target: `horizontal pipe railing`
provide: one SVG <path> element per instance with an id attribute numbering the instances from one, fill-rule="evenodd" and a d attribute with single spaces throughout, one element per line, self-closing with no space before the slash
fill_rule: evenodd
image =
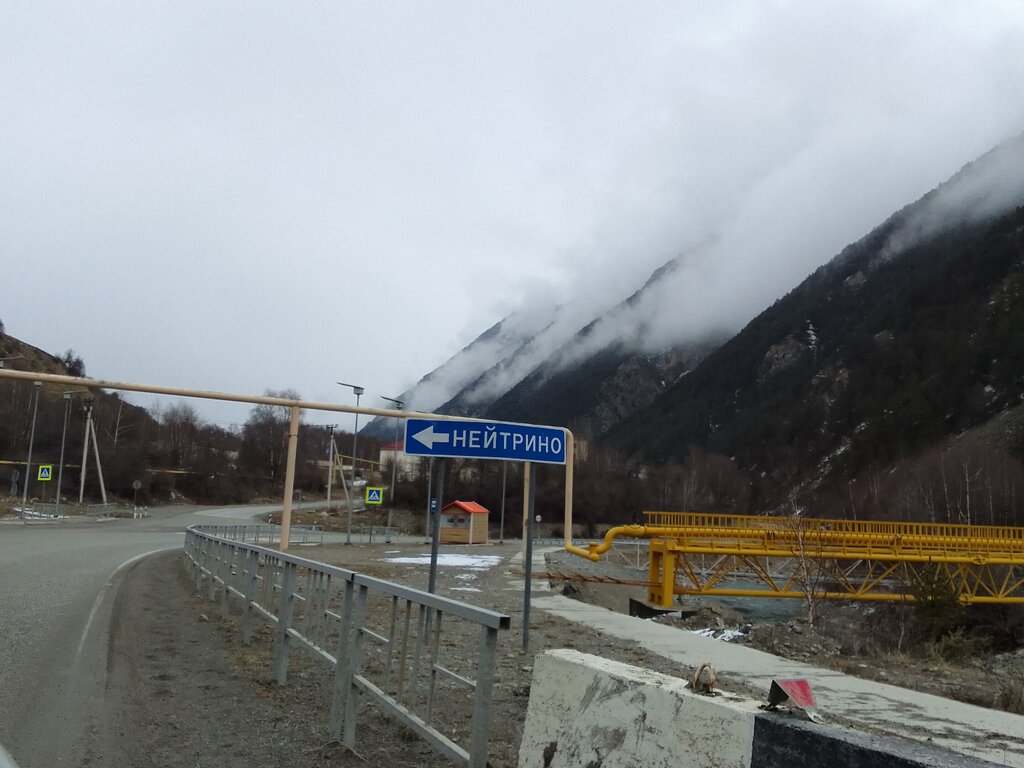
<path id="1" fill-rule="evenodd" d="M 1006 547 L 1012 549 L 1024 549 L 1024 527 L 914 522 L 893 522 L 777 516 L 730 515 L 684 512 L 656 512 L 644 512 L 649 527 L 683 528 L 700 530 L 709 535 L 741 535 L 746 532 L 756 536 L 768 532 L 790 533 L 795 532 L 835 537 L 840 536 L 866 540 L 891 540 L 898 536 L 900 541 L 937 541 L 960 547 L 981 546 Z"/>
<path id="2" fill-rule="evenodd" d="M 196 525 L 191 528 L 197 532 L 208 533 L 216 537 L 257 544 L 264 542 L 269 544 L 280 543 L 281 526 L 273 523 L 261 523 L 259 524 L 229 525 Z M 289 542 L 298 544 L 323 543 L 324 529 L 321 525 L 290 525 L 289 530 Z"/>
<path id="3" fill-rule="evenodd" d="M 210 601 L 219 601 L 221 617 L 228 618 L 233 603 L 242 603 L 241 641 L 252 642 L 255 618 L 265 618 L 273 628 L 272 676 L 280 684 L 286 684 L 290 649 L 294 643 L 334 669 L 329 724 L 330 735 L 354 749 L 359 699 L 362 695 L 422 737 L 455 764 L 484 768 L 487 764 L 491 703 L 496 666 L 498 632 L 510 628 L 510 616 L 273 549 L 255 543 L 265 526 L 195 526 L 188 529 L 184 548 L 188 567 L 199 591 L 206 587 Z M 450 669 L 458 660 L 442 660 L 442 632 L 455 620 L 475 629 L 477 649 L 470 669 Z M 436 725 L 435 704 L 443 694 L 446 709 L 463 706 L 470 730 L 461 743 Z M 453 691 L 468 689 L 472 694 L 460 700 Z M 372 615 L 371 607 L 379 605 L 384 609 Z"/>

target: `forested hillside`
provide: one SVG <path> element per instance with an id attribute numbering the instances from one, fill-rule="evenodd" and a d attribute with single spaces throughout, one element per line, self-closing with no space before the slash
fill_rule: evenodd
<path id="1" fill-rule="evenodd" d="M 998 417 L 1002 427 L 987 430 L 983 449 L 993 455 L 954 461 L 948 474 L 974 476 L 979 464 L 994 460 L 1006 469 L 976 485 L 975 512 L 982 498 L 995 504 L 995 496 L 1006 496 L 1005 510 L 1019 487 L 1020 462 L 1005 458 L 1004 450 L 1019 456 L 1024 446 L 1015 410 L 1024 395 L 1024 207 L 993 220 L 962 223 L 917 240 L 897 254 L 887 251 L 893 237 L 916 212 L 910 207 L 818 271 L 758 317 L 651 406 L 616 428 L 611 441 L 625 452 L 653 461 L 683 457 L 692 445 L 732 457 L 755 481 L 766 503 L 776 506 L 804 496 L 842 506 L 852 479 L 883 470 L 890 476 L 930 451 Z M 894 513 L 895 498 L 885 506 Z"/>

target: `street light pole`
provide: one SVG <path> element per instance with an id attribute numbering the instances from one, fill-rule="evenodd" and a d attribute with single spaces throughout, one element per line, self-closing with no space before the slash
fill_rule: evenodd
<path id="1" fill-rule="evenodd" d="M 351 544 L 351 534 L 353 509 L 355 498 L 355 488 L 356 458 L 359 414 L 357 410 L 355 414 L 355 423 L 353 437 L 351 486 L 351 492 L 349 496 L 348 525 L 346 540 L 346 544 Z M 361 395 L 365 392 L 364 388 L 360 386 L 339 382 L 335 383 L 352 389 L 356 397 L 356 407 L 358 408 Z"/>
<path id="2" fill-rule="evenodd" d="M 35 395 L 28 453 L 26 465 L 25 478 L 23 486 L 23 495 L 21 507 L 21 515 L 23 520 L 25 519 L 26 511 L 28 489 L 30 481 L 30 476 L 32 456 L 34 444 L 34 436 L 36 424 L 36 420 L 41 382 L 37 381 L 34 384 L 34 391 Z"/>
<path id="3" fill-rule="evenodd" d="M 395 488 L 396 472 L 398 451 L 399 419 L 395 418 L 394 446 L 394 454 L 392 462 L 390 501 L 386 531 L 386 543 L 390 543 L 391 539 L 391 534 L 392 516 L 395 500 Z M 382 396 L 383 399 L 394 404 L 399 411 L 403 409 L 405 402 L 399 399 Z"/>

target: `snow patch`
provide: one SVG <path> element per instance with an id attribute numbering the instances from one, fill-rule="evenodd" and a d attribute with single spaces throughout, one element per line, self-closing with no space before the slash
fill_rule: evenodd
<path id="1" fill-rule="evenodd" d="M 746 633 L 739 629 L 729 629 L 721 630 L 709 627 L 697 630 L 692 630 L 693 633 L 702 637 L 719 640 L 725 642 L 731 642 L 743 636 Z"/>
<path id="2" fill-rule="evenodd" d="M 477 570 L 487 570 L 498 564 L 501 560 L 501 556 L 452 554 L 438 554 L 438 567 L 452 567 L 467 568 Z M 429 553 L 422 555 L 386 558 L 386 562 L 400 564 L 423 565 L 429 565 L 431 560 Z"/>

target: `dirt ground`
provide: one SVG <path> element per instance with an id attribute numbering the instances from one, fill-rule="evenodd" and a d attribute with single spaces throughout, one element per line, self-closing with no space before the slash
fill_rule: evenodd
<path id="1" fill-rule="evenodd" d="M 108 668 L 109 705 L 84 750 L 82 766 L 201 768 L 208 766 L 444 766 L 448 761 L 374 707 L 363 704 L 357 732 L 357 755 L 328 740 L 327 718 L 333 672 L 326 665 L 299 651 L 292 652 L 287 686 L 278 686 L 270 680 L 271 628 L 263 624 L 252 646 L 239 645 L 237 619 L 220 621 L 216 606 L 197 593 L 185 575 L 181 555 L 167 554 L 140 561 L 118 594 Z M 530 653 L 521 651 L 522 576 L 515 576 L 509 562 L 515 543 L 445 549 L 503 558 L 501 565 L 469 575 L 457 568 L 439 569 L 438 593 L 512 615 L 514 628 L 499 637 L 499 659 L 492 709 L 491 764 L 496 768 L 516 766 L 532 673 L 533 656 L 551 648 L 572 648 L 686 678 L 694 673 L 642 649 L 537 611 L 532 616 Z M 784 656 L 992 707 L 1006 679 L 1024 680 L 1024 653 L 974 659 L 962 664 L 898 657 L 867 661 L 856 656 L 841 632 L 818 632 L 794 616 L 794 605 L 781 606 L 777 622 L 754 622 L 734 607 L 705 599 L 686 606 L 695 613 L 684 619 L 679 613 L 656 620 L 687 630 L 705 629 L 717 634 L 730 630 L 734 640 Z M 425 589 L 428 571 L 423 565 L 392 562 L 397 557 L 426 554 L 430 548 L 421 544 L 382 544 L 320 547 L 300 554 L 407 585 Z M 644 598 L 642 587 L 559 582 L 555 587 L 576 598 L 626 612 L 630 597 Z M 612 564 L 591 564 L 554 553 L 548 565 L 553 570 L 599 568 L 620 578 L 635 571 Z M 465 736 L 466 718 L 455 710 L 439 717 L 441 725 L 459 739 Z M 462 637 L 453 625 L 450 653 L 475 654 L 475 635 Z M 864 620 L 855 608 L 831 619 L 833 628 Z M 720 687 L 758 697 L 765 692 L 745 690 L 721 675 Z"/>

